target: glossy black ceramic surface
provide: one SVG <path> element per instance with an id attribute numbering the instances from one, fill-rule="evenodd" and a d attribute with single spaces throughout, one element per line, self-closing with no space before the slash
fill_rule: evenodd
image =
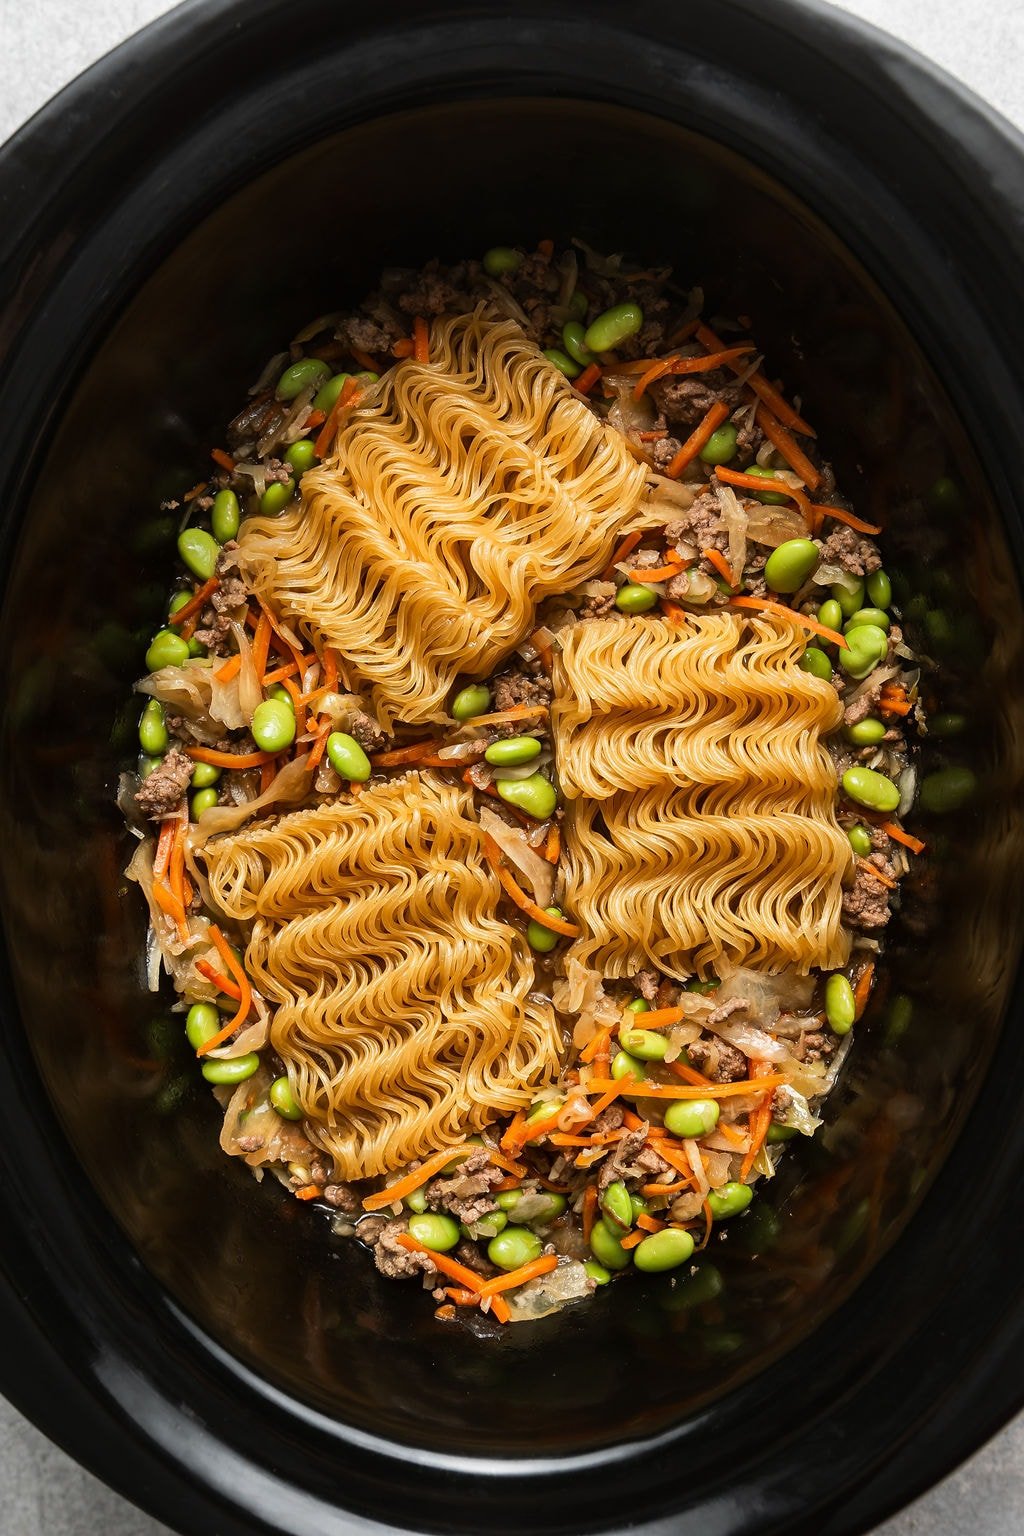
<path id="1" fill-rule="evenodd" d="M 827 9 L 792 3 L 349 5 L 196 0 L 118 51 L 55 102 L 0 155 L 4 313 L 0 805 L 4 940 L 1 1166 L 3 1391 L 85 1463 L 183 1532 L 496 1531 L 856 1532 L 946 1470 L 1018 1406 L 1024 1353 L 1014 1254 L 1024 1208 L 1019 1096 L 1022 677 L 1020 446 L 1024 158 L 1008 129 L 900 50 Z M 439 1326 L 415 1289 L 379 1282 L 366 1258 L 217 1152 L 215 1110 L 140 984 L 141 910 L 119 876 L 127 848 L 109 799 L 134 729 L 123 702 L 164 599 L 174 534 L 157 503 L 194 483 L 263 360 L 311 316 L 357 299 L 380 266 L 574 234 L 705 284 L 710 308 L 749 314 L 773 366 L 802 397 L 863 516 L 877 516 L 925 611 L 946 616 L 939 699 L 972 714 L 967 742 L 928 761 L 970 761 L 982 787 L 969 813 L 926 830 L 934 853 L 911 881 L 886 976 L 824 1130 L 711 1255 L 721 1288 L 622 1283 L 586 1307 L 491 1340 Z M 897 992 L 913 998 L 911 1027 L 895 1039 L 886 1003 Z M 927 491 L 943 475 L 960 488 L 939 506 Z"/>

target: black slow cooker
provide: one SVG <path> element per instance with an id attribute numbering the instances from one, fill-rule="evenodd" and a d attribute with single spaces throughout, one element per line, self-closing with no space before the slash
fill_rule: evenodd
<path id="1" fill-rule="evenodd" d="M 473 3 L 192 0 L 109 56 L 51 103 L 0 154 L 2 223 L 0 888 L 5 946 L 2 972 L 0 1386 L 22 1411 L 97 1474 L 184 1533 L 547 1532 L 858 1533 L 947 1471 L 1024 1400 L 1024 1315 L 1016 1266 L 1024 1207 L 1022 1083 L 1022 539 L 1024 154 L 1009 128 L 918 58 L 830 8 L 797 0 L 477 0 Z M 978 777 L 972 804 L 929 822 L 879 987 L 821 1131 L 712 1251 L 702 1281 L 617 1284 L 590 1304 L 489 1339 L 437 1324 L 415 1288 L 383 1284 L 361 1254 L 217 1151 L 215 1111 L 142 979 L 143 912 L 121 876 L 126 850 L 112 796 L 134 729 L 126 697 L 163 599 L 174 530 L 159 505 L 194 482 L 262 362 L 312 316 L 359 299 L 380 267 L 571 236 L 646 261 L 671 261 L 681 281 L 703 284 L 711 311 L 748 314 L 774 368 L 804 401 L 859 507 L 882 522 L 938 667 L 929 686 L 969 718 L 960 739 L 925 742 L 921 769 L 964 764 Z"/>

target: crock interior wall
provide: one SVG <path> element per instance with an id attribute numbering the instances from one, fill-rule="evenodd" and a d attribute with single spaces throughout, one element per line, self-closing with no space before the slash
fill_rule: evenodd
<path id="1" fill-rule="evenodd" d="M 1019 718 L 1019 681 L 1004 662 L 1019 638 L 1019 599 L 993 589 L 1002 539 L 979 470 L 924 361 L 875 288 L 829 232 L 766 177 L 713 145 L 657 120 L 586 103 L 470 101 L 386 119 L 318 144 L 240 190 L 163 259 L 89 363 L 37 474 L 5 600 L 2 646 L 9 687 L 2 756 L 2 857 L 9 945 L 26 1026 L 53 1105 L 91 1180 L 147 1265 L 203 1330 L 285 1389 L 359 1427 L 413 1442 L 472 1450 L 570 1450 L 659 1429 L 771 1360 L 824 1319 L 889 1243 L 936 1171 L 968 1106 L 1001 1014 L 1021 917 L 1002 899 L 1020 846 L 1020 810 L 1007 799 L 1002 741 Z M 937 857 L 911 879 L 880 999 L 859 1028 L 855 1056 L 823 1130 L 710 1255 L 725 1283 L 714 1303 L 693 1309 L 684 1288 L 662 1281 L 615 1286 L 586 1306 L 483 1344 L 463 1329 L 441 1329 L 416 1288 L 383 1283 L 356 1246 L 332 1241 L 307 1211 L 218 1152 L 215 1107 L 181 1046 L 163 1063 L 150 1024 L 167 1016 L 170 993 L 154 1004 L 141 985 L 142 903 L 119 875 L 129 848 L 110 803 L 118 772 L 131 756 L 135 712 L 123 704 L 167 595 L 174 529 L 156 506 L 198 480 L 262 363 L 312 316 L 358 301 L 379 268 L 574 235 L 704 285 L 710 313 L 747 314 L 770 363 L 803 402 L 861 515 L 892 517 L 888 549 L 968 638 L 946 656 L 940 702 L 954 708 L 965 696 L 956 670 L 970 652 L 972 732 L 957 758 L 976 766 L 985 787 L 973 810 L 936 828 Z M 944 473 L 963 486 L 963 505 L 922 545 L 919 519 L 899 509 Z M 899 1043 L 887 1043 L 885 993 L 912 996 L 915 1020 Z M 995 596 L 1008 617 L 994 643 L 983 627 Z M 643 1393 L 623 1392 L 623 1338 Z"/>

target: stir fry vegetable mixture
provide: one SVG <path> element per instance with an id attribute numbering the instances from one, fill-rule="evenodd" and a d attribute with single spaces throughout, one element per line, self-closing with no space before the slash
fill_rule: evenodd
<path id="1" fill-rule="evenodd" d="M 421 1275 L 443 1320 L 474 1307 L 499 1320 L 540 1315 L 629 1270 L 677 1271 L 753 1201 L 757 1178 L 770 1175 L 786 1141 L 819 1126 L 809 1100 L 829 1091 L 875 980 L 880 941 L 909 863 L 925 846 L 903 823 L 916 793 L 909 734 L 923 723 L 917 660 L 902 638 L 898 581 L 886 573 L 870 524 L 840 494 L 808 420 L 768 375 L 744 321 L 704 320 L 701 292 L 678 292 L 666 271 L 628 272 L 619 260 L 543 241 L 535 251 L 498 247 L 453 268 L 391 273 L 358 311 L 319 318 L 265 371 L 204 478 L 181 503 L 180 575 L 146 659 L 138 770 L 121 792 L 136 830 L 159 829 L 146 887 L 153 915 L 152 977 L 162 957 L 172 971 L 202 1075 L 235 1105 L 223 1145 L 276 1174 L 298 1199 L 322 1204 L 338 1230 L 367 1242 L 385 1275 Z M 289 802 L 289 765 L 304 760 L 316 771 L 311 800 L 359 792 L 369 781 L 418 767 L 459 775 L 476 792 L 508 921 L 522 925 L 554 1005 L 591 1027 L 586 1045 L 576 1048 L 567 1022 L 565 1069 L 557 1092 L 455 1151 L 445 1150 L 383 1183 L 342 1185 L 303 1134 L 289 1084 L 266 1041 L 266 1007 L 253 990 L 232 938 L 213 924 L 203 959 L 187 946 L 201 902 L 184 854 L 187 823 L 215 806 Z M 426 737 L 388 736 L 344 685 L 344 662 L 328 649 L 316 656 L 245 588 L 234 559 L 242 517 L 284 509 L 366 384 L 407 356 L 429 361 L 431 318 L 487 299 L 514 316 L 581 396 L 619 431 L 658 478 L 667 511 L 664 527 L 628 534 L 605 572 L 546 607 L 535 632 L 498 676 L 456 690 L 448 728 Z M 723 607 L 781 613 L 807 633 L 802 666 L 838 689 L 845 721 L 831 742 L 839 782 L 838 815 L 857 859 L 842 911 L 855 940 L 848 969 L 822 979 L 772 978 L 751 972 L 683 986 L 651 970 L 626 985 L 574 974 L 561 960 L 577 926 L 542 894 L 560 857 L 560 809 L 548 732 L 552 655 L 561 623 L 647 613 L 685 622 L 688 613 Z M 965 769 L 926 780 L 922 797 L 942 810 L 963 803 L 974 787 Z M 268 1094 L 239 1111 L 235 1089 L 262 1065 L 275 1074 Z M 221 707 L 233 680 L 239 714 Z"/>

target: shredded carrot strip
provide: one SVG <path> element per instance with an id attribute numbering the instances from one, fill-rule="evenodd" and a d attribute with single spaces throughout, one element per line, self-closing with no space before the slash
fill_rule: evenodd
<path id="1" fill-rule="evenodd" d="M 327 742 L 332 730 L 331 722 L 329 722 L 320 730 L 309 756 L 309 765 L 310 770 L 317 768 L 324 754 Z"/>
<path id="2" fill-rule="evenodd" d="M 593 363 L 584 370 L 573 383 L 573 388 L 583 395 L 588 395 L 602 376 L 601 364 Z"/>
<path id="3" fill-rule="evenodd" d="M 553 661 L 551 644 L 545 639 L 538 639 L 539 631 L 535 631 L 530 640 L 536 649 L 546 672 L 551 675 Z"/>
<path id="4" fill-rule="evenodd" d="M 710 1239 L 713 1227 L 713 1213 L 708 1198 L 702 1202 L 702 1208 L 705 1220 L 705 1229 L 701 1244 L 699 1245 L 701 1249 L 706 1247 Z"/>
<path id="5" fill-rule="evenodd" d="M 414 320 L 413 334 L 414 344 L 414 356 L 417 363 L 425 364 L 429 363 L 429 332 L 426 319 L 418 315 Z"/>
<path id="6" fill-rule="evenodd" d="M 676 1006 L 660 1009 L 650 1010 L 644 1013 L 636 1015 L 636 1027 L 640 1028 L 657 1030 L 669 1027 L 681 1021 L 685 1016 L 685 1009 Z"/>
<path id="7" fill-rule="evenodd" d="M 869 961 L 860 972 L 854 991 L 855 1007 L 855 1018 L 859 1019 L 862 1015 L 869 999 L 874 979 L 875 965 L 873 961 Z"/>
<path id="8" fill-rule="evenodd" d="M 432 739 L 387 752 L 373 755 L 370 760 L 374 767 L 388 767 L 419 762 L 424 757 L 433 754 L 438 743 Z M 456 762 L 452 766 L 458 766 Z"/>
<path id="9" fill-rule="evenodd" d="M 446 1303 L 436 1308 L 434 1312 L 434 1316 L 435 1320 L 447 1322 L 453 1320 L 456 1315 L 454 1307 Z"/>
<path id="10" fill-rule="evenodd" d="M 211 451 L 210 458 L 222 468 L 229 472 L 233 472 L 235 468 L 235 460 L 224 450 L 218 448 Z"/>
<path id="11" fill-rule="evenodd" d="M 265 674 L 261 680 L 263 686 L 267 687 L 295 675 L 299 669 L 297 661 L 293 660 L 289 663 L 280 666 Z"/>
<path id="12" fill-rule="evenodd" d="M 639 1130 L 645 1123 L 641 1118 L 632 1111 L 627 1109 L 623 1115 L 623 1123 L 626 1128 L 632 1130 Z"/>
<path id="13" fill-rule="evenodd" d="M 218 681 L 227 682 L 239 674 L 241 667 L 241 654 L 235 653 L 224 664 L 215 671 L 214 675 Z"/>
<path id="14" fill-rule="evenodd" d="M 758 1108 L 749 1115 L 749 1126 L 750 1144 L 741 1164 L 740 1179 L 745 1182 L 764 1141 L 771 1122 L 772 1093 L 767 1093 Z"/>
<path id="15" fill-rule="evenodd" d="M 689 1192 L 692 1188 L 692 1181 L 685 1180 L 672 1184 L 654 1183 L 642 1186 L 641 1192 L 644 1197 L 661 1197 L 665 1196 L 672 1197 L 679 1194 Z"/>
<path id="16" fill-rule="evenodd" d="M 654 1233 L 664 1229 L 665 1223 L 650 1215 L 642 1213 L 636 1219 L 636 1226 L 645 1232 Z"/>
<path id="17" fill-rule="evenodd" d="M 476 1305 L 479 1299 L 479 1294 L 471 1290 L 455 1287 L 445 1287 L 445 1294 L 459 1306 Z"/>
<path id="18" fill-rule="evenodd" d="M 582 1221 L 584 1242 L 589 1243 L 596 1215 L 598 1197 L 596 1187 L 592 1184 L 588 1184 L 584 1194 L 582 1213 Z"/>
<path id="19" fill-rule="evenodd" d="M 702 557 L 708 560 L 718 571 L 727 585 L 731 588 L 736 588 L 737 582 L 726 556 L 716 549 L 710 547 L 701 551 Z"/>
<path id="20" fill-rule="evenodd" d="M 711 1081 L 705 1076 L 688 1064 L 680 1060 L 676 1060 L 670 1063 L 666 1063 L 672 1072 L 683 1080 L 695 1086 L 705 1088 L 712 1086 Z"/>
<path id="21" fill-rule="evenodd" d="M 645 583 L 659 582 L 670 579 L 686 568 L 687 563 L 673 551 L 669 551 L 666 555 L 667 563 L 663 566 L 652 568 L 637 567 L 627 573 L 627 580 Z"/>
<path id="22" fill-rule="evenodd" d="M 677 329 L 668 339 L 668 345 L 678 345 L 692 336 L 696 333 L 700 325 L 699 317 L 694 317 L 680 325 Z"/>
<path id="23" fill-rule="evenodd" d="M 649 384 L 666 375 L 685 375 L 708 371 L 731 364 L 737 359 L 755 350 L 752 343 L 744 343 L 734 347 L 707 354 L 688 358 L 678 357 L 662 360 L 660 364 L 654 365 L 643 374 L 633 390 L 634 399 L 640 400 Z"/>
<path id="24" fill-rule="evenodd" d="M 293 1193 L 295 1198 L 301 1201 L 310 1201 L 318 1197 L 322 1192 L 321 1187 L 315 1184 L 310 1184 L 296 1189 Z"/>
<path id="25" fill-rule="evenodd" d="M 210 923 L 208 933 L 227 969 L 233 976 L 241 992 L 238 1011 L 220 1031 L 197 1048 L 196 1055 L 201 1056 L 220 1045 L 244 1023 L 249 1014 L 252 1004 L 252 993 L 248 978 L 243 967 L 239 963 L 220 930 L 216 925 Z"/>
<path id="26" fill-rule="evenodd" d="M 658 1156 L 666 1162 L 677 1172 L 692 1181 L 694 1174 L 685 1151 L 666 1141 L 659 1141 L 657 1149 Z"/>
<path id="27" fill-rule="evenodd" d="M 326 419 L 326 413 L 318 409 L 310 412 L 309 416 L 307 417 L 305 425 L 309 431 L 323 424 Z"/>
<path id="28" fill-rule="evenodd" d="M 176 918 L 179 937 L 183 943 L 188 943 L 189 933 L 185 910 L 184 871 L 184 852 L 187 833 L 187 823 L 183 820 L 178 822 L 175 836 L 171 848 L 168 873 L 168 884 L 179 909 Z"/>
<path id="29" fill-rule="evenodd" d="M 475 727 L 482 725 L 504 723 L 514 720 L 537 716 L 546 716 L 549 711 L 548 705 L 544 704 L 513 706 L 505 710 L 473 717 L 469 724 Z"/>
<path id="30" fill-rule="evenodd" d="M 363 1199 L 363 1208 L 368 1211 L 381 1209 L 402 1199 L 408 1194 L 417 1189 L 441 1172 L 454 1158 L 459 1156 L 459 1147 L 440 1150 L 424 1161 L 419 1168 L 408 1173 L 391 1185 Z"/>
<path id="31" fill-rule="evenodd" d="M 645 1234 L 641 1231 L 637 1230 L 630 1233 L 625 1237 L 621 1239 L 620 1246 L 625 1250 L 630 1250 L 640 1244 L 644 1239 Z"/>
<path id="32" fill-rule="evenodd" d="M 683 443 L 670 462 L 665 472 L 669 478 L 678 478 L 686 467 L 699 453 L 719 426 L 725 421 L 729 414 L 729 407 L 722 402 L 715 402 Z"/>
<path id="33" fill-rule="evenodd" d="M 816 437 L 816 432 L 788 403 L 778 390 L 758 370 L 747 379 L 746 384 L 774 413 L 783 424 L 805 436 Z M 721 349 L 725 344 L 707 325 L 697 324 L 696 334 L 701 343 L 710 350 Z M 738 375 L 744 371 L 743 364 L 729 364 L 731 370 Z"/>
<path id="34" fill-rule="evenodd" d="M 489 1160 L 497 1166 L 519 1179 L 527 1175 L 528 1170 L 525 1165 L 505 1156 L 499 1150 L 489 1145 L 487 1149 Z"/>
<path id="35" fill-rule="evenodd" d="M 499 1322 L 506 1324 L 511 1320 L 511 1312 L 503 1296 L 499 1295 L 493 1295 L 481 1301 L 481 1310 L 492 1312 Z"/>
<path id="36" fill-rule="evenodd" d="M 551 863 L 557 863 L 560 857 L 561 845 L 560 831 L 557 824 L 552 822 L 546 838 L 543 853 L 544 858 Z"/>
<path id="37" fill-rule="evenodd" d="M 876 535 L 882 533 L 882 528 L 878 525 L 869 523 L 840 508 L 815 504 L 811 507 L 815 514 L 820 514 L 822 518 L 829 517 L 848 526 L 856 531 L 869 535 Z"/>
<path id="38" fill-rule="evenodd" d="M 821 482 L 821 474 L 800 447 L 790 432 L 762 402 L 756 409 L 756 422 L 777 451 L 812 493 Z"/>
<path id="39" fill-rule="evenodd" d="M 487 1281 L 482 1287 L 480 1293 L 482 1298 L 496 1295 L 504 1290 L 511 1289 L 550 1272 L 557 1267 L 558 1259 L 556 1254 L 546 1254 L 516 1269 Z"/>
<path id="40" fill-rule="evenodd" d="M 168 624 L 173 627 L 181 626 L 189 619 L 201 612 L 207 601 L 219 587 L 220 583 L 219 577 L 213 576 L 198 588 L 189 602 L 184 605 L 168 618 Z"/>
<path id="41" fill-rule="evenodd" d="M 553 1132 L 549 1134 L 549 1140 L 552 1145 L 561 1146 L 586 1148 L 605 1147 L 621 1139 L 623 1134 L 622 1129 L 611 1132 L 586 1136 L 580 1135 L 572 1135 L 559 1132 Z"/>
<path id="42" fill-rule="evenodd" d="M 784 605 L 771 600 L 745 596 L 737 596 L 729 600 L 729 606 L 766 611 L 786 617 L 797 625 L 823 637 L 842 648 L 848 648 L 846 638 L 841 634 L 821 624 L 816 620 Z"/>
<path id="43" fill-rule="evenodd" d="M 735 1127 L 727 1122 L 719 1121 L 716 1129 L 728 1140 L 734 1144 L 732 1145 L 742 1146 L 745 1140 L 743 1134 L 737 1131 Z"/>
<path id="44" fill-rule="evenodd" d="M 342 413 L 350 404 L 354 404 L 362 392 L 355 379 L 351 377 L 345 381 L 338 398 L 327 417 L 315 443 L 315 452 L 318 458 L 323 458 L 329 448 L 330 442 Z"/>
<path id="45" fill-rule="evenodd" d="M 526 1116 L 523 1110 L 519 1110 L 515 1115 L 503 1134 L 499 1144 L 504 1152 L 511 1154 L 518 1150 L 522 1144 L 521 1137 L 525 1124 Z"/>
<path id="46" fill-rule="evenodd" d="M 509 871 L 503 865 L 501 852 L 491 836 L 484 834 L 484 854 L 506 893 L 526 914 L 546 927 L 571 938 L 579 937 L 580 928 L 567 920 L 555 917 L 547 913 L 522 891 Z"/>
<path id="47" fill-rule="evenodd" d="M 894 822 L 887 821 L 882 824 L 881 829 L 894 840 L 907 847 L 911 852 L 918 854 L 923 853 L 927 844 L 906 832 Z"/>
<path id="48" fill-rule="evenodd" d="M 419 1242 L 408 1233 L 398 1233 L 394 1241 L 410 1252 L 417 1252 L 425 1255 L 436 1268 L 463 1287 L 478 1294 L 482 1288 L 483 1281 L 474 1271 L 443 1254 L 434 1251 Z"/>
<path id="49" fill-rule="evenodd" d="M 641 431 L 636 434 L 640 442 L 652 442 L 662 440 L 669 435 L 667 429 L 656 429 L 658 430 Z"/>
<path id="50" fill-rule="evenodd" d="M 401 338 L 392 346 L 392 356 L 397 359 L 403 359 L 412 356 L 414 349 L 414 343 L 412 338 Z"/>
<path id="51" fill-rule="evenodd" d="M 810 527 L 814 526 L 814 509 L 803 489 L 792 485 L 777 476 L 770 481 L 738 471 L 733 471 L 724 466 L 716 466 L 716 477 L 727 484 L 753 490 L 764 491 L 766 487 L 795 501 Z"/>
<path id="52" fill-rule="evenodd" d="M 688 617 L 687 611 L 677 604 L 662 598 L 661 605 L 661 611 L 664 618 L 674 625 L 684 624 Z"/>
<path id="53" fill-rule="evenodd" d="M 613 1026 L 607 1026 L 595 1032 L 591 1040 L 582 1048 L 579 1058 L 581 1062 L 590 1063 L 609 1046 L 613 1032 Z"/>
<path id="54" fill-rule="evenodd" d="M 244 769 L 258 767 L 275 760 L 279 754 L 268 752 L 257 752 L 242 754 L 234 754 L 216 749 L 197 747 L 186 747 L 186 752 L 193 760 L 228 769 Z"/>
<path id="55" fill-rule="evenodd" d="M 166 874 L 171 851 L 177 830 L 177 820 L 172 817 L 164 820 L 161 824 L 154 860 L 153 873 L 155 879 L 162 882 Z"/>
<path id="56" fill-rule="evenodd" d="M 520 1147 L 537 1140 L 541 1137 L 558 1128 L 559 1123 L 564 1106 L 560 1104 L 551 1114 L 530 1123 L 525 1123 L 520 1134 Z"/>
<path id="57" fill-rule="evenodd" d="M 267 670 L 267 666 L 272 632 L 270 620 L 265 610 L 260 613 L 252 646 L 252 661 L 257 677 L 261 678 Z"/>
<path id="58" fill-rule="evenodd" d="M 863 858 L 857 858 L 857 865 L 866 873 L 871 875 L 880 883 L 888 889 L 896 889 L 898 883 L 889 877 L 876 866 L 868 860 Z"/>
<path id="59" fill-rule="evenodd" d="M 263 795 L 268 790 L 276 774 L 276 767 L 274 762 L 268 762 L 261 765 L 260 770 L 259 794 Z"/>
<path id="60" fill-rule="evenodd" d="M 379 373 L 383 371 L 384 366 L 381 361 L 362 349 L 354 347 L 350 349 L 350 354 L 363 369 L 372 372 Z"/>
<path id="61" fill-rule="evenodd" d="M 689 1099 L 707 1097 L 719 1098 L 763 1091 L 777 1086 L 784 1081 L 782 1075 L 771 1075 L 759 1079 L 724 1083 L 711 1083 L 704 1087 L 653 1084 L 647 1081 L 639 1082 L 627 1079 L 617 1082 L 602 1080 L 592 1080 L 589 1085 L 589 1092 L 612 1091 L 613 1095 L 625 1090 L 632 1091 L 640 1098 L 665 1099 Z"/>
<path id="62" fill-rule="evenodd" d="M 494 1192 L 503 1192 L 521 1187 L 522 1180 L 514 1176 L 508 1176 L 492 1187 Z"/>
<path id="63" fill-rule="evenodd" d="M 882 714 L 905 716 L 911 712 L 913 706 L 907 699 L 900 699 L 893 695 L 886 694 L 883 689 L 879 707 Z"/>
<path id="64" fill-rule="evenodd" d="M 627 557 L 640 542 L 643 536 L 643 530 L 634 530 L 623 538 L 614 552 L 608 565 L 602 574 L 601 580 L 611 580 L 615 574 L 615 569 L 617 565 L 624 562 Z"/>
<path id="65" fill-rule="evenodd" d="M 588 1119 L 595 1119 L 616 1100 L 622 1091 L 631 1085 L 632 1079 L 628 1079 L 610 1084 L 592 1082 L 587 1090 L 591 1092 L 600 1088 L 604 1090 L 601 1097 L 591 1106 L 591 1113 Z"/>
<path id="66" fill-rule="evenodd" d="M 204 481 L 198 483 L 185 492 L 182 498 L 183 503 L 187 504 L 199 497 L 207 488 L 208 482 Z"/>
<path id="67" fill-rule="evenodd" d="M 237 1001 L 241 1000 L 241 989 L 208 961 L 201 959 L 196 961 L 196 969 L 216 986 L 219 990 Z"/>

